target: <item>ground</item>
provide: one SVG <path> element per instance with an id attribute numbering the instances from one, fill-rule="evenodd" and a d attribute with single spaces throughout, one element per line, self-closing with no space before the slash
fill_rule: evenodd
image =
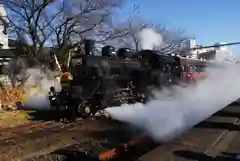
<path id="1" fill-rule="evenodd" d="M 0 128 L 4 128 L 13 127 L 27 123 L 28 123 L 31 121 L 28 119 L 29 115 L 28 116 L 29 111 L 15 110 L 17 111 L 0 111 Z"/>
<path id="2" fill-rule="evenodd" d="M 4 90 L 0 89 L 0 94 L 1 102 L 4 107 L 0 110 L 0 128 L 4 128 L 13 127 L 23 124 L 28 123 L 32 121 L 32 120 L 28 118 L 30 117 L 29 114 L 33 111 L 25 110 L 14 110 L 12 109 L 16 109 L 16 102 L 24 102 L 25 100 L 25 90 L 28 90 L 29 88 L 39 90 L 38 88 L 30 86 L 27 86 L 25 89 L 20 87 L 19 88 L 5 87 L 4 86 Z"/>

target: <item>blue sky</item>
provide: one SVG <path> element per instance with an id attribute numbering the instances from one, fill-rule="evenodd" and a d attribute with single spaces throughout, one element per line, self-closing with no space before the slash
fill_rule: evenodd
<path id="1" fill-rule="evenodd" d="M 141 14 L 144 18 L 149 20 L 153 22 L 160 23 L 169 27 L 173 27 L 185 29 L 187 35 L 192 36 L 196 38 L 197 43 L 205 45 L 209 45 L 213 44 L 217 42 L 225 42 L 240 41 L 240 0 L 129 0 L 126 6 L 121 13 L 121 17 L 124 18 L 131 12 L 132 6 L 134 3 L 139 5 Z M 240 46 L 235 46 L 232 50 L 240 53 Z"/>

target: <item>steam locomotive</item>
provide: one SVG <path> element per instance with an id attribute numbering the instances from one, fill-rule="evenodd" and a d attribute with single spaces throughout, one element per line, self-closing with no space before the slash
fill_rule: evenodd
<path id="1" fill-rule="evenodd" d="M 110 106 L 120 105 L 126 103 L 131 103 L 140 102 L 144 103 L 149 99 L 148 90 L 149 85 L 159 89 L 163 87 L 169 87 L 173 85 L 181 84 L 183 82 L 187 84 L 194 82 L 201 78 L 206 77 L 203 73 L 205 68 L 210 65 L 214 65 L 215 63 L 208 61 L 190 59 L 183 57 L 162 54 L 151 50 L 133 51 L 126 48 L 121 48 L 116 51 L 114 47 L 110 46 L 106 46 L 102 48 L 101 55 L 92 55 L 92 41 L 86 39 L 85 44 L 85 55 L 77 55 L 71 56 L 68 69 L 72 76 L 68 86 L 63 88 L 59 93 L 55 93 L 54 96 L 58 98 L 53 100 L 59 100 L 58 105 L 63 107 L 72 108 L 78 113 L 88 115 L 96 113 L 98 111 Z"/>

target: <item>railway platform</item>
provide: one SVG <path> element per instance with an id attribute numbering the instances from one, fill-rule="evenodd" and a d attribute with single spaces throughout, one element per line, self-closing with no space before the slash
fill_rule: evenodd
<path id="1" fill-rule="evenodd" d="M 207 161 L 212 160 L 216 161 L 220 160 L 230 160 L 228 161 L 239 159 L 238 152 L 240 155 L 240 124 L 239 122 L 240 110 L 239 106 L 235 105 L 236 106 L 229 106 L 218 112 L 209 118 L 205 120 L 185 133 L 181 136 L 170 142 L 164 145 L 158 147 L 154 149 L 143 155 L 136 160 L 141 161 L 176 161 L 190 161 L 194 160 Z"/>

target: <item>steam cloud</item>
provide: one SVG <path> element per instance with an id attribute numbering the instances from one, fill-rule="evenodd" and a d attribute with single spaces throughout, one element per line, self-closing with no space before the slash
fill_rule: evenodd
<path id="1" fill-rule="evenodd" d="M 21 81 L 23 82 L 23 87 L 25 91 L 26 99 L 25 97 L 25 102 L 26 102 L 25 106 L 32 109 L 46 109 L 50 107 L 49 101 L 47 97 L 47 94 L 51 86 L 55 86 L 55 87 L 57 91 L 61 90 L 60 80 L 55 78 L 54 77 L 52 71 L 48 70 L 46 67 L 39 65 L 41 64 L 37 64 L 33 67 L 30 67 L 26 61 L 26 60 L 19 58 L 18 59 L 14 59 L 10 61 L 9 65 L 5 70 L 13 84 L 17 86 L 18 86 Z"/>
<path id="2" fill-rule="evenodd" d="M 162 35 L 154 31 L 153 29 L 149 28 L 144 28 L 144 30 L 143 28 L 139 34 L 140 41 L 141 47 L 143 50 L 147 49 L 151 50 L 155 47 L 156 47 L 160 46 L 163 42 L 163 38 Z"/>
<path id="3" fill-rule="evenodd" d="M 171 89 L 166 89 L 162 91 L 153 90 L 153 92 L 157 99 L 151 101 L 146 104 L 137 103 L 133 105 L 125 104 L 119 107 L 107 108 L 106 112 L 114 119 L 132 124 L 144 130 L 151 137 L 160 142 L 165 142 L 181 134 L 181 133 L 195 125 L 223 108 L 240 97 L 240 87 L 239 83 L 240 79 L 240 73 L 239 69 L 240 65 L 227 65 L 220 69 L 208 69 L 206 71 L 209 75 L 206 79 L 200 82 L 196 86 L 180 87 L 178 86 Z M 143 43 L 147 43 L 143 47 L 148 47 L 152 46 L 148 40 L 153 36 L 149 34 L 146 34 L 147 38 Z M 168 99 L 162 98 L 167 95 L 173 91 L 173 96 Z"/>
<path id="4" fill-rule="evenodd" d="M 49 108 L 50 106 L 48 98 L 47 99 L 47 94 L 51 86 L 55 86 L 58 92 L 61 88 L 59 80 L 52 78 L 48 78 L 46 73 L 40 69 L 36 68 L 28 68 L 26 72 L 29 76 L 25 85 L 26 95 L 26 106 L 27 106 L 31 108 L 42 109 Z M 48 71 L 50 75 L 51 73 L 52 75 L 51 71 Z"/>

